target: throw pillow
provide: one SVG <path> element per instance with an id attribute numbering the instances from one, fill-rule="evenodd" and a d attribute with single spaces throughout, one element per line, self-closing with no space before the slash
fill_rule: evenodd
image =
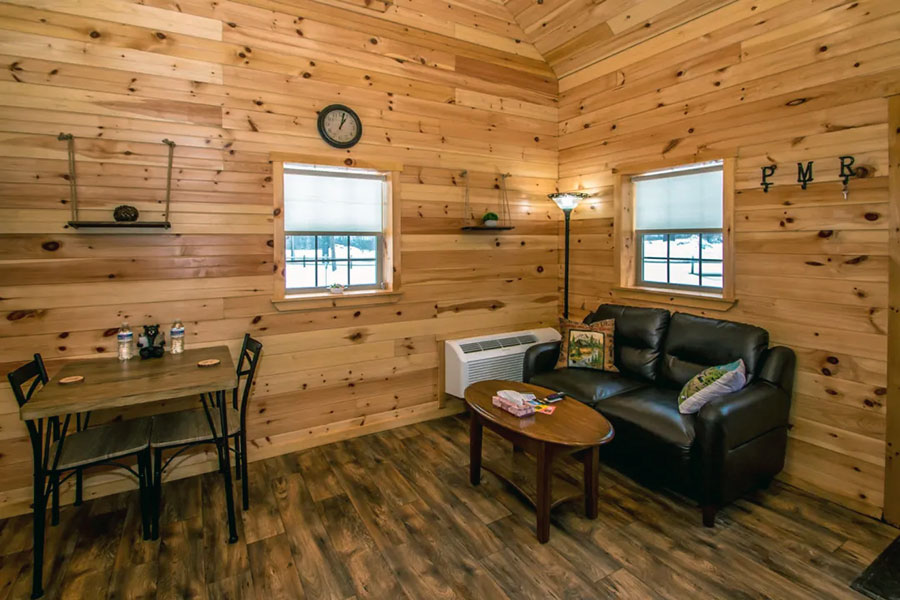
<path id="1" fill-rule="evenodd" d="M 746 383 L 746 370 L 743 360 L 739 360 L 723 365 L 710 367 L 702 371 L 686 383 L 679 395 L 678 399 L 679 411 L 683 414 L 692 414 L 698 412 L 704 405 L 712 400 L 742 389 Z"/>
<path id="2" fill-rule="evenodd" d="M 562 335 L 560 353 L 556 367 L 557 369 L 569 367 L 584 368 L 614 372 L 619 372 L 614 363 L 614 342 L 615 320 L 609 319 L 588 324 L 579 323 L 565 319 L 560 319 L 560 329 Z"/>

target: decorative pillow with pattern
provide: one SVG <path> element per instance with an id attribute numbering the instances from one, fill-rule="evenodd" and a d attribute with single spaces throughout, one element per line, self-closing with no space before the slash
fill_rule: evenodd
<path id="1" fill-rule="evenodd" d="M 579 323 L 565 319 L 560 319 L 560 329 L 562 335 L 559 358 L 556 365 L 557 369 L 572 367 L 618 372 L 614 362 L 614 342 L 615 320 L 609 319 L 588 324 Z"/>
<path id="2" fill-rule="evenodd" d="M 678 399 L 679 411 L 683 414 L 692 414 L 697 412 L 707 403 L 715 399 L 740 390 L 745 386 L 747 380 L 745 364 L 742 359 L 723 365 L 710 367 L 702 371 L 686 383 L 679 395 Z"/>

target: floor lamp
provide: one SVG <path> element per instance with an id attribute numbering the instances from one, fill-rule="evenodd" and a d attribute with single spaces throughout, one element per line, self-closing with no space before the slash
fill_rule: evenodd
<path id="1" fill-rule="evenodd" d="M 564 307 L 563 314 L 564 318 L 568 318 L 569 292 L 570 228 L 570 220 L 571 214 L 574 209 L 581 201 L 589 196 L 589 194 L 580 192 L 574 192 L 570 193 L 552 193 L 547 196 L 556 203 L 563 212 L 565 217 L 565 251 L 564 284 Z"/>

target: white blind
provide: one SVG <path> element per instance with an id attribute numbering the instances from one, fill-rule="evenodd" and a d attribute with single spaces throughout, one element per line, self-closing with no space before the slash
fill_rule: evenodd
<path id="1" fill-rule="evenodd" d="M 711 163 L 647 174 L 634 177 L 635 229 L 642 230 L 711 229 L 721 229 L 723 225 L 723 176 L 721 163 Z"/>
<path id="2" fill-rule="evenodd" d="M 386 176 L 375 171 L 360 169 L 345 169 L 337 167 L 317 167 L 309 165 L 285 165 L 284 172 L 285 232 L 382 232 Z"/>

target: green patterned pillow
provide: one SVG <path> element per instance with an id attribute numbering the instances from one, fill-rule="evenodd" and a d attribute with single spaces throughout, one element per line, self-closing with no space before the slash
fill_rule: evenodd
<path id="1" fill-rule="evenodd" d="M 704 370 L 687 382 L 680 392 L 678 399 L 679 411 L 683 414 L 692 414 L 698 412 L 707 402 L 742 389 L 746 383 L 746 370 L 743 360 L 739 360 L 723 365 L 710 367 Z"/>

